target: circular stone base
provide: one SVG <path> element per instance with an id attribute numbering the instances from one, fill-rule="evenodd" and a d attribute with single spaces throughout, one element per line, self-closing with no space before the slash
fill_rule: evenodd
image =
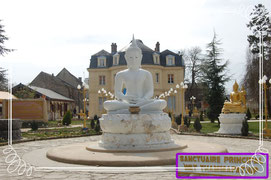
<path id="1" fill-rule="evenodd" d="M 92 143 L 86 147 L 87 150 L 95 152 L 114 153 L 136 153 L 143 152 L 141 153 L 150 152 L 155 152 L 168 151 L 177 150 L 181 150 L 188 147 L 186 146 L 188 145 L 180 145 L 172 143 L 168 144 L 164 144 L 164 146 L 161 146 L 159 143 L 157 146 L 153 145 L 151 145 L 148 147 L 145 146 L 145 147 L 140 148 L 140 147 L 129 149 L 111 149 L 105 148 L 99 145 L 99 143 Z"/>
<path id="2" fill-rule="evenodd" d="M 86 147 L 91 147 L 96 148 L 98 142 L 91 142 L 76 144 L 74 144 L 52 148 L 46 154 L 49 159 L 61 162 L 73 164 L 91 165 L 96 166 L 96 165 L 103 166 L 149 166 L 172 165 L 176 165 L 176 153 L 183 152 L 205 152 L 214 153 L 227 152 L 226 148 L 220 145 L 216 144 L 206 143 L 194 141 L 175 141 L 181 148 L 184 143 L 188 147 L 181 149 L 169 150 L 153 152 L 142 151 L 140 152 L 113 152 L 115 153 L 107 152 L 100 152 L 87 150 Z"/>

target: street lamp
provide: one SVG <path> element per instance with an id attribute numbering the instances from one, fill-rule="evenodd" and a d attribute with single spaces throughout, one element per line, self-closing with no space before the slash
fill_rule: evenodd
<path id="1" fill-rule="evenodd" d="M 264 90 L 265 102 L 265 128 L 263 129 L 265 133 L 266 136 L 271 136 L 270 131 L 268 128 L 267 113 L 267 98 L 266 93 L 267 95 L 266 90 L 267 92 L 267 87 L 266 83 L 267 79 L 268 79 L 266 75 L 264 75 L 262 79 L 259 80 L 260 85 L 263 85 Z M 271 83 L 271 79 L 270 78 L 269 83 Z"/>
<path id="2" fill-rule="evenodd" d="M 192 96 L 193 97 L 190 97 L 191 102 L 192 100 L 192 114 L 194 114 L 194 103 L 196 102 L 194 102 L 196 98 L 197 97 Z"/>
<path id="3" fill-rule="evenodd" d="M 109 91 L 107 91 L 103 88 L 99 90 L 98 89 L 98 94 L 101 96 L 102 100 L 103 103 L 105 101 L 105 97 L 108 97 L 109 100 L 113 100 L 115 98 L 114 94 Z M 103 108 L 102 113 L 105 112 L 105 108 L 104 110 Z"/>
<path id="4" fill-rule="evenodd" d="M 182 82 L 179 84 L 181 85 L 177 84 L 176 87 L 178 90 L 180 87 L 181 91 L 181 99 L 182 111 L 181 124 L 181 128 L 185 127 L 184 126 L 184 121 L 183 117 L 184 111 L 184 104 L 186 104 L 182 101 L 185 99 L 184 96 L 185 90 L 189 87 L 187 85 Z"/>
<path id="5" fill-rule="evenodd" d="M 83 94 L 84 108 L 82 114 L 80 111 L 80 101 L 79 104 L 79 115 L 84 117 L 84 119 L 83 130 L 87 130 L 88 128 L 86 126 L 86 121 L 87 117 L 86 112 L 86 95 L 87 87 L 88 87 L 87 85 L 83 85 L 83 90 L 80 84 L 77 86 L 78 91 L 82 93 Z"/>

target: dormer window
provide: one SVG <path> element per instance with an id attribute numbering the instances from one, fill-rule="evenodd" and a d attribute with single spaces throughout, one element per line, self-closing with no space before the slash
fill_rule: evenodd
<path id="1" fill-rule="evenodd" d="M 175 64 L 175 57 L 171 55 L 167 55 L 169 56 L 166 56 L 166 60 L 167 66 L 174 66 Z"/>
<path id="2" fill-rule="evenodd" d="M 118 53 L 114 55 L 113 58 L 113 65 L 118 65 L 119 63 L 119 54 Z"/>
<path id="3" fill-rule="evenodd" d="M 154 64 L 160 64 L 160 58 L 159 54 L 155 53 L 153 55 L 153 60 Z"/>
<path id="4" fill-rule="evenodd" d="M 102 56 L 100 57 L 98 57 L 98 67 L 106 67 L 106 57 Z"/>

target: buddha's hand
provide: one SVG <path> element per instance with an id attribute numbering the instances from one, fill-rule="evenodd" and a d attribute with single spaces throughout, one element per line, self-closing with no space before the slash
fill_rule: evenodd
<path id="1" fill-rule="evenodd" d="M 132 104 L 136 104 L 138 102 L 138 98 L 136 96 L 126 95 L 126 97 L 125 95 L 123 99 L 127 101 L 128 103 Z"/>

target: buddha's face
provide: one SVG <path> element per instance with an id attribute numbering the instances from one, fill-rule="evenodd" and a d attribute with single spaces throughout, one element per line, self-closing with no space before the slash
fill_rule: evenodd
<path id="1" fill-rule="evenodd" d="M 136 49 L 137 48 L 132 48 L 134 49 L 128 49 L 125 53 L 125 58 L 127 63 L 127 67 L 130 69 L 132 69 L 136 70 L 140 68 L 141 67 L 142 55 L 141 51 Z"/>
<path id="2" fill-rule="evenodd" d="M 238 92 L 238 84 L 236 82 L 233 86 L 233 90 L 234 92 Z"/>

